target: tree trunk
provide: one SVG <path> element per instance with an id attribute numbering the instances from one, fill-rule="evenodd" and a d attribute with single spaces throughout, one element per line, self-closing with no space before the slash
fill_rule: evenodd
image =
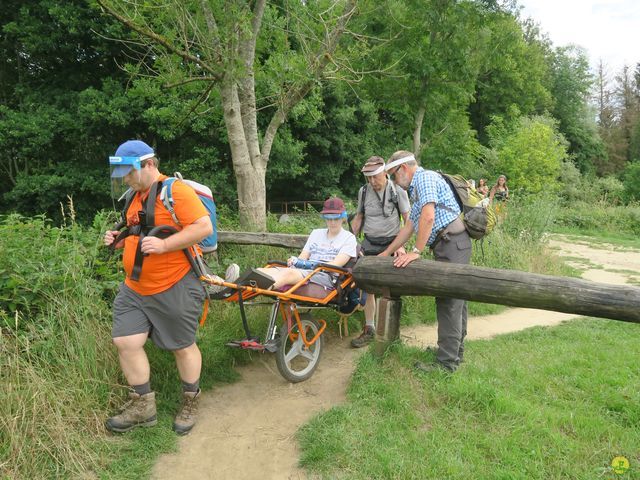
<path id="1" fill-rule="evenodd" d="M 417 260 L 404 269 L 393 267 L 393 259 L 381 257 L 363 257 L 355 266 L 353 273 L 358 286 L 368 292 L 385 295 L 392 298 L 404 295 L 418 296 L 423 295 L 464 299 L 480 302 L 564 312 L 640 323 L 640 288 L 636 287 L 605 284 L 583 280 L 508 270 L 494 269 L 424 260 Z"/>
<path id="2" fill-rule="evenodd" d="M 265 184 L 266 168 L 259 161 L 257 166 L 252 163 L 250 152 L 259 150 L 259 145 L 249 145 L 249 141 L 257 143 L 257 138 L 253 136 L 247 137 L 242 119 L 242 112 L 237 87 L 233 79 L 225 79 L 221 89 L 221 96 L 223 107 L 225 123 L 227 130 L 233 165 L 237 185 L 239 206 L 238 204 L 240 224 L 242 228 L 253 231 L 266 230 L 266 189 Z"/>
<path id="3" fill-rule="evenodd" d="M 413 144 L 413 150 L 414 156 L 418 159 L 420 154 L 421 146 L 421 130 L 426 110 L 425 106 L 421 106 L 416 113 L 414 119 Z"/>

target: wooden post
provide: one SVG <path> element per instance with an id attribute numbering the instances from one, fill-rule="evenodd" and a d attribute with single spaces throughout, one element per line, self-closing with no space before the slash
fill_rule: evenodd
<path id="1" fill-rule="evenodd" d="M 390 345 L 399 338 L 400 319 L 402 303 L 401 298 L 393 298 L 389 297 L 387 292 L 387 296 L 382 296 L 377 299 L 377 319 L 374 355 L 380 359 L 382 358 L 385 352 Z"/>

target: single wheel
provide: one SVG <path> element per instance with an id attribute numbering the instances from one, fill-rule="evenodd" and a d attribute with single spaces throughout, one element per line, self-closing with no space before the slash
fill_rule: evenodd
<path id="1" fill-rule="evenodd" d="M 304 381 L 311 377 L 318 365 L 322 349 L 322 344 L 323 340 L 321 335 L 311 346 L 306 347 L 298 330 L 298 324 L 293 322 L 291 332 L 287 332 L 287 324 L 285 321 L 280 330 L 279 343 L 279 347 L 276 353 L 276 362 L 278 369 L 282 376 L 290 382 L 295 383 Z M 316 335 L 320 328 L 318 322 L 309 315 L 301 315 L 301 323 L 307 339 L 310 340 Z"/>

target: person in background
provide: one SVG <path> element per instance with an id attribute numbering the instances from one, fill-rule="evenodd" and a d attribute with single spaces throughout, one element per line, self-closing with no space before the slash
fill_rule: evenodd
<path id="1" fill-rule="evenodd" d="M 486 179 L 482 178 L 478 180 L 478 185 L 476 189 L 483 197 L 487 197 L 489 193 L 489 189 L 486 183 Z"/>
<path id="2" fill-rule="evenodd" d="M 495 208 L 496 213 L 500 213 L 504 207 L 504 203 L 509 199 L 509 190 L 506 181 L 506 175 L 500 175 L 497 180 L 495 185 L 491 189 L 489 197 L 491 204 L 495 200 L 497 204 Z"/>
<path id="3" fill-rule="evenodd" d="M 494 200 L 502 202 L 506 201 L 509 197 L 509 190 L 506 181 L 506 175 L 500 175 L 497 180 L 495 185 L 491 188 L 490 195 L 490 201 L 493 202 Z"/>

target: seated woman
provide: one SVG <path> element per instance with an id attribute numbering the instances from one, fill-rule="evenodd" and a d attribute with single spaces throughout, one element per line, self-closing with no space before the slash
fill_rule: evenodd
<path id="1" fill-rule="evenodd" d="M 356 257 L 356 237 L 350 232 L 342 228 L 347 216 L 344 203 L 340 198 L 334 197 L 325 201 L 321 213 L 326 222 L 327 228 L 313 229 L 302 251 L 298 257 L 292 257 L 287 260 L 288 267 L 279 267 L 259 268 L 258 270 L 272 277 L 275 282 L 272 288 L 277 290 L 286 285 L 294 285 L 311 273 L 317 263 L 323 263 L 341 267 L 345 266 L 351 259 Z M 335 275 L 324 272 L 318 272 L 310 278 L 310 282 L 316 283 L 330 290 L 335 288 Z"/>

